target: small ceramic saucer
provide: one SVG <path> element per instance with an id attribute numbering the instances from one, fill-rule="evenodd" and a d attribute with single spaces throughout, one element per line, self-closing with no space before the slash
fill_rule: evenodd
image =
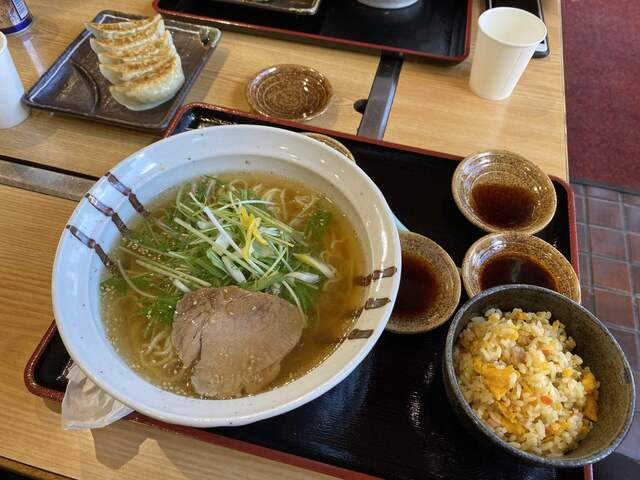
<path id="1" fill-rule="evenodd" d="M 306 121 L 318 116 L 326 111 L 332 94 L 332 88 L 326 77 L 314 69 L 300 65 L 290 64 L 283 64 L 270 67 L 262 71 L 248 84 L 246 92 L 248 103 L 256 112 L 266 116 L 296 121 Z"/>
<path id="2" fill-rule="evenodd" d="M 580 304 L 581 296 L 581 290 L 577 275 L 569 261 L 552 245 L 537 237 L 517 232 L 507 232 L 487 235 L 476 241 L 469 249 L 465 255 L 462 266 L 462 280 L 467 295 L 472 298 L 483 290 L 481 283 L 482 269 L 493 259 L 509 257 L 519 259 L 514 265 L 508 267 L 507 271 L 501 274 L 516 275 L 514 274 L 526 275 L 529 267 L 520 263 L 523 259 L 540 266 L 552 279 L 555 286 L 554 290 Z M 519 280 L 518 283 L 528 283 L 523 280 Z"/>
<path id="3" fill-rule="evenodd" d="M 301 134 L 308 137 L 312 138 L 331 147 L 337 151 L 345 156 L 352 161 L 355 162 L 355 158 L 351 151 L 343 144 L 337 140 L 331 137 L 326 135 L 313 132 L 302 132 Z"/>
<path id="4" fill-rule="evenodd" d="M 446 322 L 454 313 L 459 302 L 461 293 L 461 284 L 458 270 L 448 253 L 432 240 L 418 233 L 399 231 L 402 251 L 402 263 L 401 284 L 392 315 L 385 329 L 397 333 L 410 334 L 423 333 L 434 329 Z"/>
<path id="5" fill-rule="evenodd" d="M 473 154 L 465 158 L 457 167 L 452 178 L 452 191 L 455 202 L 462 213 L 470 222 L 489 233 L 496 232 L 516 231 L 522 233 L 533 234 L 543 229 L 552 220 L 557 204 L 556 192 L 550 179 L 537 165 L 523 157 L 512 152 L 500 150 L 491 150 Z M 482 205 L 477 204 L 476 192 L 481 189 L 488 193 L 497 218 L 515 220 L 514 214 L 525 213 L 524 217 L 513 223 L 494 223 L 487 216 L 486 205 L 483 212 Z"/>

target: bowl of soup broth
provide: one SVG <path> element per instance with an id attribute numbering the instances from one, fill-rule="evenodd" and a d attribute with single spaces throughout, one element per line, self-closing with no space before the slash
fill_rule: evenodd
<path id="1" fill-rule="evenodd" d="M 321 395 L 346 377 L 369 352 L 386 326 L 398 291 L 401 263 L 401 247 L 392 214 L 381 192 L 359 167 L 331 147 L 293 132 L 262 126 L 221 126 L 183 133 L 154 143 L 125 159 L 97 182 L 72 214 L 58 244 L 52 280 L 53 305 L 57 326 L 73 361 L 104 391 L 139 412 L 166 422 L 201 427 L 246 424 L 291 410 Z"/>

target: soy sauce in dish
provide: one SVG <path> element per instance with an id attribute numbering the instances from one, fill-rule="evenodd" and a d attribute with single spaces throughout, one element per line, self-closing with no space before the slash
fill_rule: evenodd
<path id="1" fill-rule="evenodd" d="M 520 283 L 544 287 L 553 290 L 557 290 L 557 284 L 551 273 L 540 263 L 532 257 L 516 253 L 499 254 L 489 259 L 482 267 L 480 273 L 480 286 L 482 290 L 501 285 Z"/>
<path id="2" fill-rule="evenodd" d="M 438 294 L 439 288 L 436 278 L 437 278 L 430 265 L 421 257 L 410 252 L 402 252 L 402 268 L 400 286 L 395 305 L 393 311 L 394 315 L 407 316 L 414 316 L 424 314 L 430 311 L 435 302 Z"/>
<path id="3" fill-rule="evenodd" d="M 480 184 L 472 188 L 471 197 L 475 211 L 482 220 L 496 227 L 505 228 L 515 228 L 529 224 L 533 218 L 536 200 L 534 194 L 527 188 L 516 186 L 496 184 Z"/>

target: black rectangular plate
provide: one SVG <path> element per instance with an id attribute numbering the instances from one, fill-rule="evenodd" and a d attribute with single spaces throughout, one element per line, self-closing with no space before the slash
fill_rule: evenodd
<path id="1" fill-rule="evenodd" d="M 244 6 L 289 13 L 307 15 L 311 15 L 315 14 L 322 0 L 238 0 L 209 0 L 212 1 L 222 2 Z"/>
<path id="2" fill-rule="evenodd" d="M 393 479 L 508 480 L 584 479 L 582 469 L 560 470 L 522 465 L 507 457 L 497 456 L 472 439 L 459 423 L 445 396 L 441 369 L 442 355 L 448 323 L 434 331 L 419 335 L 399 335 L 385 332 L 367 357 L 346 379 L 323 396 L 291 412 L 246 426 L 198 430 L 167 425 L 162 427 L 216 443 L 214 436 L 229 438 L 377 477 Z M 445 248 L 458 265 L 470 243 L 484 234 L 468 222 L 456 208 L 450 190 L 451 178 L 457 163 L 449 156 L 317 129 L 312 129 L 335 137 L 350 149 L 358 163 L 382 190 L 394 212 L 410 229 L 428 236 Z M 289 122 L 275 122 L 253 115 L 210 106 L 193 104 L 182 107 L 166 135 L 211 126 L 237 123 L 268 125 L 299 131 L 307 127 Z M 57 397 L 51 393 L 63 391 L 66 384 L 58 378 L 69 359 L 59 336 L 56 332 L 42 351 L 36 351 L 34 363 L 27 367 L 27 385 L 32 380 L 31 390 L 42 396 Z M 556 246 L 575 266 L 577 259 L 572 191 L 566 183 L 554 179 L 558 202 L 557 211 L 551 223 L 539 236 Z"/>
<path id="3" fill-rule="evenodd" d="M 177 18 L 185 18 L 214 25 L 224 29 L 233 29 L 253 33 L 360 50 L 402 53 L 453 64 L 461 61 L 468 56 L 471 15 L 471 0 L 421 0 L 413 6 L 395 10 L 386 10 L 369 7 L 354 0 L 323 0 L 316 15 L 302 15 L 262 10 L 247 6 L 227 4 L 208 0 L 154 0 L 154 8 L 163 14 Z"/>
<path id="4" fill-rule="evenodd" d="M 211 55 L 220 39 L 221 33 L 219 29 L 173 20 L 165 20 L 165 26 L 171 32 L 177 51 L 181 58 L 185 79 L 185 84 L 172 99 L 152 109 L 145 111 L 132 111 L 116 102 L 109 92 L 110 84 L 98 70 L 98 58 L 91 48 L 89 41 L 91 34 L 84 29 L 25 95 L 24 100 L 26 104 L 32 107 L 85 118 L 105 123 L 123 126 L 134 129 L 159 133 L 165 130 L 177 110 L 182 104 L 197 77 Z M 143 18 L 141 16 L 106 10 L 99 13 L 92 21 L 102 23 Z"/>

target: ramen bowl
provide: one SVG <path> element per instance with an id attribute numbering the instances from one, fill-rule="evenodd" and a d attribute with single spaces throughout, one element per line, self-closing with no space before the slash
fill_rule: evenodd
<path id="1" fill-rule="evenodd" d="M 52 286 L 53 309 L 60 334 L 70 355 L 88 377 L 107 393 L 140 413 L 170 423 L 199 427 L 242 425 L 287 412 L 318 397 L 349 375 L 371 349 L 384 329 L 390 316 L 400 281 L 401 251 L 398 234 L 389 208 L 381 192 L 358 166 L 328 146 L 293 132 L 262 126 L 235 125 L 214 127 L 187 132 L 157 142 L 128 157 L 97 182 L 75 209 L 60 239 L 53 269 Z M 358 238 L 365 260 L 363 276 L 357 279 L 362 289 L 362 302 L 350 331 L 339 346 L 318 366 L 298 379 L 278 388 L 251 396 L 226 400 L 213 400 L 181 396 L 162 389 L 148 382 L 132 370 L 114 348 L 107 336 L 101 315 L 100 282 L 114 266 L 109 254 L 121 238 L 121 231 L 147 212 L 146 207 L 165 191 L 200 176 L 230 173 L 261 172 L 295 180 L 327 196 L 346 217 Z"/>

